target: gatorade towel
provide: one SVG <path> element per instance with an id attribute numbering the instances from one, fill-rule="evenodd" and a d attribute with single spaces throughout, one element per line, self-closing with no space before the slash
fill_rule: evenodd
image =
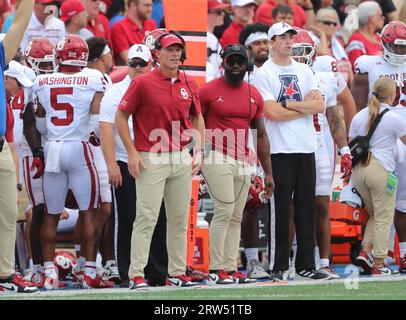
<path id="1" fill-rule="evenodd" d="M 4 53 L 4 48 L 2 42 L 0 42 L 0 136 L 4 136 L 5 135 L 6 125 L 6 103 L 5 92 L 4 77 L 3 72 L 5 68 Z"/>

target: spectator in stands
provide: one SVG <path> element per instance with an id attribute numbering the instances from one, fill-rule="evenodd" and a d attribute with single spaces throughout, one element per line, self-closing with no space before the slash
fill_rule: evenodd
<path id="1" fill-rule="evenodd" d="M 53 16 L 53 12 L 57 9 L 55 5 L 60 1 L 54 0 L 36 0 L 33 12 L 28 26 L 24 35 L 23 39 L 20 44 L 20 48 L 24 49 L 28 43 L 32 38 L 39 37 L 47 37 L 50 41 L 56 45 L 59 40 L 64 36 L 66 32 L 64 23 L 59 19 Z"/>
<path id="2" fill-rule="evenodd" d="M 151 19 L 152 7 L 152 0 L 128 0 L 128 8 L 126 16 L 124 19 L 116 23 L 112 28 L 112 41 L 116 64 L 123 65 L 127 63 L 128 59 L 128 52 L 132 44 L 141 43 L 145 35 L 145 31 L 150 31 L 156 29 L 155 21 Z"/>
<path id="3" fill-rule="evenodd" d="M 285 4 L 280 4 L 276 6 L 275 6 L 272 11 L 272 19 L 273 23 L 282 22 L 286 22 L 291 25 L 293 24 L 293 18 L 294 14 L 292 9 L 289 5 Z"/>
<path id="4" fill-rule="evenodd" d="M 3 26 L 3 22 L 11 15 L 11 8 L 8 0 L 2 0 L 0 4 L 0 24 L 1 28 Z"/>
<path id="5" fill-rule="evenodd" d="M 110 21 L 110 28 L 117 22 L 123 19 L 124 19 L 124 15 L 126 10 L 124 0 L 115 0 L 111 5 L 107 14 L 107 16 Z"/>
<path id="6" fill-rule="evenodd" d="M 225 17 L 224 9 L 229 8 L 230 6 L 218 0 L 208 0 L 208 21 L 207 44 L 207 64 L 211 64 L 206 69 L 206 80 L 207 82 L 219 77 L 220 77 L 220 68 L 221 60 L 219 55 L 222 47 L 217 37 L 213 33 L 215 27 L 220 26 L 224 23 L 224 15 Z"/>
<path id="7" fill-rule="evenodd" d="M 313 6 L 310 0 L 302 0 L 302 6 L 297 4 L 289 2 L 285 0 L 266 0 L 259 6 L 256 12 L 254 21 L 259 23 L 263 23 L 271 26 L 273 23 L 272 16 L 272 12 L 273 8 L 279 4 L 288 4 L 291 8 L 294 13 L 293 18 L 293 24 L 294 26 L 302 28 L 306 25 L 312 25 L 315 19 L 315 14 L 313 10 Z"/>
<path id="8" fill-rule="evenodd" d="M 69 34 L 77 34 L 81 36 L 81 37 L 85 39 L 89 38 L 93 36 L 91 32 L 86 28 L 87 22 L 87 12 L 84 6 L 80 0 L 66 0 L 62 5 L 60 10 L 61 14 L 60 18 L 65 24 L 66 32 Z"/>
<path id="9" fill-rule="evenodd" d="M 220 39 L 220 43 L 223 48 L 230 44 L 238 43 L 239 34 L 243 27 L 249 24 L 253 23 L 255 9 L 257 5 L 254 0 L 233 0 L 231 3 L 232 9 L 234 16 L 234 20 L 224 32 Z"/>
<path id="10" fill-rule="evenodd" d="M 312 3 L 314 8 L 314 12 L 317 13 L 319 9 L 326 8 L 332 6 L 332 5 L 334 1 L 332 0 L 312 0 Z"/>
<path id="11" fill-rule="evenodd" d="M 354 68 L 354 63 L 359 56 L 364 55 L 381 55 L 381 47 L 379 34 L 377 32 L 383 27 L 384 19 L 380 6 L 374 1 L 365 1 L 358 6 L 358 14 L 359 30 L 354 33 L 349 39 L 346 49 L 350 62 Z"/>
<path id="12" fill-rule="evenodd" d="M 101 0 L 82 0 L 88 14 L 88 18 L 86 28 L 91 31 L 93 36 L 97 37 L 101 37 L 107 39 L 111 44 L 109 21 L 104 15 L 100 13 L 100 6 Z"/>
<path id="13" fill-rule="evenodd" d="M 336 35 L 337 29 L 339 24 L 339 20 L 337 12 L 333 8 L 329 7 L 330 8 L 323 8 L 318 11 L 316 16 L 317 20 L 315 27 L 311 28 L 313 36 L 316 36 L 320 41 L 317 51 L 317 55 L 329 55 L 333 57 L 337 60 L 337 66 L 338 70 L 346 81 L 348 83 L 352 83 L 353 76 L 352 67 L 347 54 L 344 48 L 344 44 L 342 42 Z"/>
<path id="14" fill-rule="evenodd" d="M 231 4 L 231 0 L 222 0 L 223 3 L 231 5 L 230 6 L 229 8 L 224 10 L 225 14 L 224 18 L 224 22 L 223 25 L 215 28 L 213 33 L 219 40 L 224 32 L 232 22 L 233 21 L 232 19 L 233 13 L 232 15 Z"/>

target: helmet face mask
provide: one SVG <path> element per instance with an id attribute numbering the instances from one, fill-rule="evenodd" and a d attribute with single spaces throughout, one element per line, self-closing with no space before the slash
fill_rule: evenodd
<path id="1" fill-rule="evenodd" d="M 312 45 L 305 43 L 294 43 L 292 50 L 291 57 L 297 62 L 306 64 L 310 66 L 312 66 L 316 52 Z"/>
<path id="2" fill-rule="evenodd" d="M 383 55 L 384 59 L 389 63 L 396 66 L 401 66 L 406 64 L 406 26 L 403 22 L 397 21 L 392 21 L 384 27 L 381 33 L 381 43 L 384 54 Z"/>

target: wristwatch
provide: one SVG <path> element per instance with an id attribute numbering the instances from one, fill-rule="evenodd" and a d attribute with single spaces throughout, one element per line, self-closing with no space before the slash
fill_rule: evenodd
<path id="1" fill-rule="evenodd" d="M 287 101 L 286 100 L 282 100 L 281 103 L 282 107 L 286 109 L 287 107 Z"/>

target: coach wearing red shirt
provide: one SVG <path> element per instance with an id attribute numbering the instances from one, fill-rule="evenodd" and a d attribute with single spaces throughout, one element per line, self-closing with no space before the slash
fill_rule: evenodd
<path id="1" fill-rule="evenodd" d="M 253 282 L 243 274 L 237 271 L 237 260 L 239 249 L 242 216 L 248 194 L 251 181 L 249 173 L 247 137 L 250 126 L 257 133 L 258 157 L 265 171 L 265 192 L 267 197 L 271 196 L 273 189 L 273 183 L 269 141 L 263 123 L 264 102 L 262 97 L 256 89 L 244 81 L 245 74 L 248 69 L 248 61 L 247 50 L 243 45 L 236 44 L 227 46 L 221 54 L 223 60 L 224 76 L 214 80 L 201 87 L 199 92 L 206 129 L 206 143 L 211 144 L 210 152 L 205 159 L 202 170 L 214 203 L 214 215 L 210 225 L 210 272 L 208 282 L 213 285 L 220 284 Z"/>
<path id="2" fill-rule="evenodd" d="M 157 55 L 161 66 L 148 74 L 140 76 L 134 79 L 121 101 L 117 111 L 115 123 L 128 155 L 128 170 L 136 180 L 136 217 L 133 228 L 131 248 L 131 261 L 129 273 L 131 290 L 147 286 L 144 279 L 144 269 L 147 263 L 152 235 L 158 218 L 161 202 L 164 197 L 167 221 L 168 279 L 168 283 L 173 286 L 188 287 L 194 285 L 186 275 L 186 252 L 188 212 L 191 190 L 192 174 L 196 174 L 200 167 L 203 142 L 199 141 L 204 134 L 204 122 L 200 109 L 200 104 L 196 82 L 178 70 L 184 43 L 180 36 L 168 33 L 157 39 L 158 44 Z M 195 135 L 198 150 L 192 162 L 188 147 L 192 136 L 197 130 L 199 134 Z M 133 118 L 134 146 L 131 141 L 128 123 L 128 119 L 131 114 Z"/>
<path id="3" fill-rule="evenodd" d="M 127 13 L 125 18 L 114 24 L 111 31 L 112 36 L 113 50 L 115 53 L 115 60 L 117 65 L 125 65 L 128 59 L 128 52 L 131 46 L 142 42 L 145 36 L 145 32 L 156 29 L 156 22 L 151 18 L 152 10 L 152 0 L 129 0 Z"/>

